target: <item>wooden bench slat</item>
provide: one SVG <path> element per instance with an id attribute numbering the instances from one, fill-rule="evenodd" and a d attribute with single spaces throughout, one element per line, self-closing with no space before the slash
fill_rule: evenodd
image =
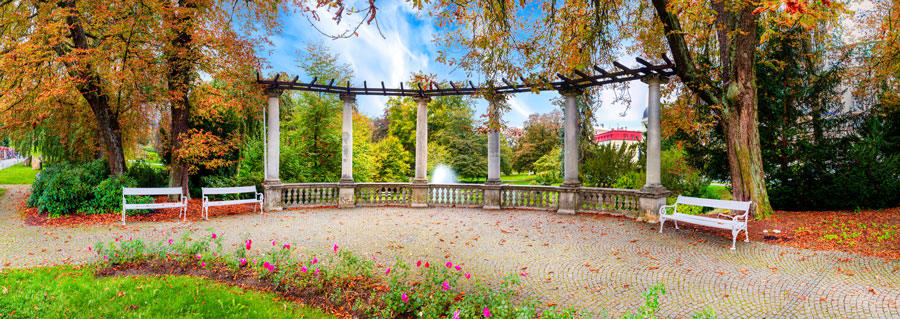
<path id="1" fill-rule="evenodd" d="M 243 200 L 238 200 L 216 201 L 207 201 L 206 204 L 208 206 L 214 206 L 233 205 L 242 204 L 255 203 L 259 203 L 260 201 L 256 199 L 245 199 Z"/>
<path id="2" fill-rule="evenodd" d="M 182 187 L 167 187 L 165 188 L 123 188 L 123 195 L 174 195 L 182 193 Z"/>
<path id="3" fill-rule="evenodd" d="M 125 210 L 132 209 L 145 209 L 168 208 L 177 208 L 184 207 L 184 204 L 180 202 L 171 202 L 169 203 L 155 203 L 133 204 L 126 204 L 123 206 Z"/>
<path id="4" fill-rule="evenodd" d="M 722 219 L 703 216 L 691 215 L 677 213 L 672 215 L 666 216 L 666 219 L 670 219 L 695 224 L 711 227 L 727 229 L 731 229 L 735 223 L 731 220 Z M 738 222 L 738 224 L 742 224 L 742 222 Z"/>
<path id="5" fill-rule="evenodd" d="M 257 193 L 257 190 L 255 186 L 242 186 L 238 187 L 232 187 L 210 188 L 202 188 L 202 192 L 203 196 L 210 195 L 226 194 L 253 193 Z"/>
<path id="6" fill-rule="evenodd" d="M 676 201 L 676 204 L 680 204 L 698 206 L 726 209 L 745 211 L 749 210 L 751 202 L 724 200 L 709 199 L 703 198 L 698 198 L 683 196 L 679 196 Z"/>

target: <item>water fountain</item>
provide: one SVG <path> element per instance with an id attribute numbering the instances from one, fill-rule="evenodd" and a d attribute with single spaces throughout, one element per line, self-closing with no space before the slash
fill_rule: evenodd
<path id="1" fill-rule="evenodd" d="M 435 167 L 431 175 L 432 178 L 431 183 L 436 184 L 454 184 L 458 183 L 457 175 L 455 171 L 450 167 L 444 164 L 440 164 Z"/>

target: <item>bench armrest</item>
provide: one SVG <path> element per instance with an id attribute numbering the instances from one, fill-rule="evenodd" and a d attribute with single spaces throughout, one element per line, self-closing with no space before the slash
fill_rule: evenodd
<path id="1" fill-rule="evenodd" d="M 256 193 L 257 200 L 262 201 L 264 197 L 263 193 Z"/>
<path id="2" fill-rule="evenodd" d="M 676 204 L 670 205 L 664 205 L 660 207 L 659 211 L 659 215 L 667 215 L 669 214 L 665 214 L 666 210 L 666 208 L 672 207 L 676 207 L 677 203 Z"/>

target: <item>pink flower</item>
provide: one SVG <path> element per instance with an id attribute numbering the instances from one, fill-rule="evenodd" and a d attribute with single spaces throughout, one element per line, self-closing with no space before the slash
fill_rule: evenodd
<path id="1" fill-rule="evenodd" d="M 301 272 L 305 273 L 309 270 L 308 269 L 305 265 L 301 267 Z"/>
<path id="2" fill-rule="evenodd" d="M 314 274 L 318 274 L 319 273 L 319 269 L 317 267 L 313 273 Z"/>
<path id="3" fill-rule="evenodd" d="M 214 232 L 211 237 L 213 238 L 211 239 L 216 239 L 217 237 L 217 236 Z"/>
<path id="4" fill-rule="evenodd" d="M 458 310 L 454 312 L 453 315 L 452 319 L 459 319 L 459 317 L 460 311 Z"/>
<path id="5" fill-rule="evenodd" d="M 312 259 L 312 264 L 316 264 L 318 262 L 317 258 L 314 257 L 313 261 Z"/>
<path id="6" fill-rule="evenodd" d="M 215 257 L 216 256 L 216 252 L 214 252 L 211 254 Z"/>
<path id="7" fill-rule="evenodd" d="M 247 262 L 245 258 L 241 258 L 239 261 L 241 266 L 247 265 L 246 264 Z"/>
<path id="8" fill-rule="evenodd" d="M 447 268 L 452 268 L 452 264 L 453 265 L 451 262 L 447 262 L 446 265 Z"/>
<path id="9" fill-rule="evenodd" d="M 108 256 L 106 255 L 103 256 L 104 260 L 108 260 Z"/>
<path id="10" fill-rule="evenodd" d="M 269 272 L 273 272 L 275 270 L 275 266 L 265 261 L 264 266 Z"/>
<path id="11" fill-rule="evenodd" d="M 484 317 L 491 317 L 491 314 L 487 306 L 483 309 L 483 313 Z"/>
<path id="12" fill-rule="evenodd" d="M 392 268 L 388 267 L 385 273 L 385 275 L 388 275 L 390 273 L 391 269 Z"/>
<path id="13" fill-rule="evenodd" d="M 449 283 L 445 281 L 445 283 L 444 281 L 442 285 L 443 287 L 443 291 L 446 291 L 450 289 L 450 287 Z"/>
<path id="14" fill-rule="evenodd" d="M 465 275 L 466 279 L 470 279 L 471 276 L 470 273 L 465 273 Z"/>
<path id="15" fill-rule="evenodd" d="M 376 261 L 376 259 L 373 253 L 371 256 L 374 262 L 375 259 Z"/>
<path id="16" fill-rule="evenodd" d="M 430 267 L 429 263 L 427 262 L 425 262 L 425 266 L 426 268 Z"/>
<path id="17" fill-rule="evenodd" d="M 205 268 L 206 266 L 205 262 L 201 262 L 201 267 Z"/>
<path id="18" fill-rule="evenodd" d="M 251 244 L 252 242 L 249 238 L 246 243 L 246 250 L 250 250 L 251 248 Z"/>
<path id="19" fill-rule="evenodd" d="M 88 251 L 92 251 L 92 248 L 90 247 L 88 247 Z"/>
<path id="20" fill-rule="evenodd" d="M 339 247 L 336 243 L 333 248 L 334 252 L 338 252 Z"/>
<path id="21" fill-rule="evenodd" d="M 520 275 L 524 277 L 527 276 L 528 273 L 526 272 L 522 272 Z"/>
<path id="22" fill-rule="evenodd" d="M 285 244 L 284 246 L 283 244 L 283 249 L 290 249 L 290 245 L 289 244 Z"/>
<path id="23" fill-rule="evenodd" d="M 416 264 L 418 268 L 419 267 L 420 267 L 422 263 L 421 259 L 420 261 L 419 259 Z"/>
<path id="24" fill-rule="evenodd" d="M 408 302 L 408 296 L 404 293 L 402 293 L 401 298 L 404 303 L 407 302 Z"/>
<path id="25" fill-rule="evenodd" d="M 454 268 L 458 271 L 461 271 L 461 267 L 458 265 Z"/>
<path id="26" fill-rule="evenodd" d="M 273 240 L 272 243 L 273 246 L 277 245 L 276 244 L 276 240 Z"/>
<path id="27" fill-rule="evenodd" d="M 201 254 L 197 254 L 197 258 L 198 260 L 202 258 L 202 255 Z"/>
<path id="28" fill-rule="evenodd" d="M 171 244 L 173 243 L 173 239 L 168 239 L 168 244 L 172 245 Z"/>

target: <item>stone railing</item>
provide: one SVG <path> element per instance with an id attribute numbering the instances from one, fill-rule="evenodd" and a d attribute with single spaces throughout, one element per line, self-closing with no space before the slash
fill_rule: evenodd
<path id="1" fill-rule="evenodd" d="M 511 185 L 503 185 L 501 189 L 500 198 L 500 208 L 514 208 L 539 209 L 555 211 L 559 206 L 559 187 L 551 186 L 533 186 Z"/>
<path id="2" fill-rule="evenodd" d="M 483 185 L 479 184 L 428 184 L 428 204 L 431 206 L 471 207 L 482 207 L 484 203 L 484 194 Z"/>
<path id="3" fill-rule="evenodd" d="M 616 214 L 623 214 L 633 216 L 637 215 L 640 210 L 640 198 L 642 194 L 641 190 L 580 187 L 576 192 L 577 196 L 576 207 L 577 212 L 600 212 Z"/>
<path id="4" fill-rule="evenodd" d="M 356 205 L 365 206 L 394 205 L 408 205 L 411 200 L 411 189 L 409 183 L 357 183 L 355 186 L 355 201 Z"/>
<path id="5" fill-rule="evenodd" d="M 339 195 L 337 183 L 298 183 L 294 184 L 283 184 L 272 186 L 280 191 L 282 207 L 287 208 L 297 207 L 322 206 L 334 206 L 338 205 Z"/>
<path id="6" fill-rule="evenodd" d="M 416 206 L 415 191 L 422 190 L 422 197 L 420 207 L 428 206 L 441 207 L 481 207 L 491 209 L 531 209 L 563 212 L 561 205 L 571 205 L 568 211 L 588 213 L 597 212 L 626 215 L 639 218 L 648 213 L 653 214 L 658 206 L 664 204 L 667 190 L 658 191 L 576 187 L 468 184 L 425 184 L 418 186 L 408 183 L 362 183 L 350 184 L 328 183 L 313 183 L 309 184 L 283 184 L 265 185 L 267 209 L 325 206 L 348 206 L 340 201 L 341 189 L 350 191 L 348 198 L 349 206 Z M 645 207 L 649 202 L 651 207 Z"/>

